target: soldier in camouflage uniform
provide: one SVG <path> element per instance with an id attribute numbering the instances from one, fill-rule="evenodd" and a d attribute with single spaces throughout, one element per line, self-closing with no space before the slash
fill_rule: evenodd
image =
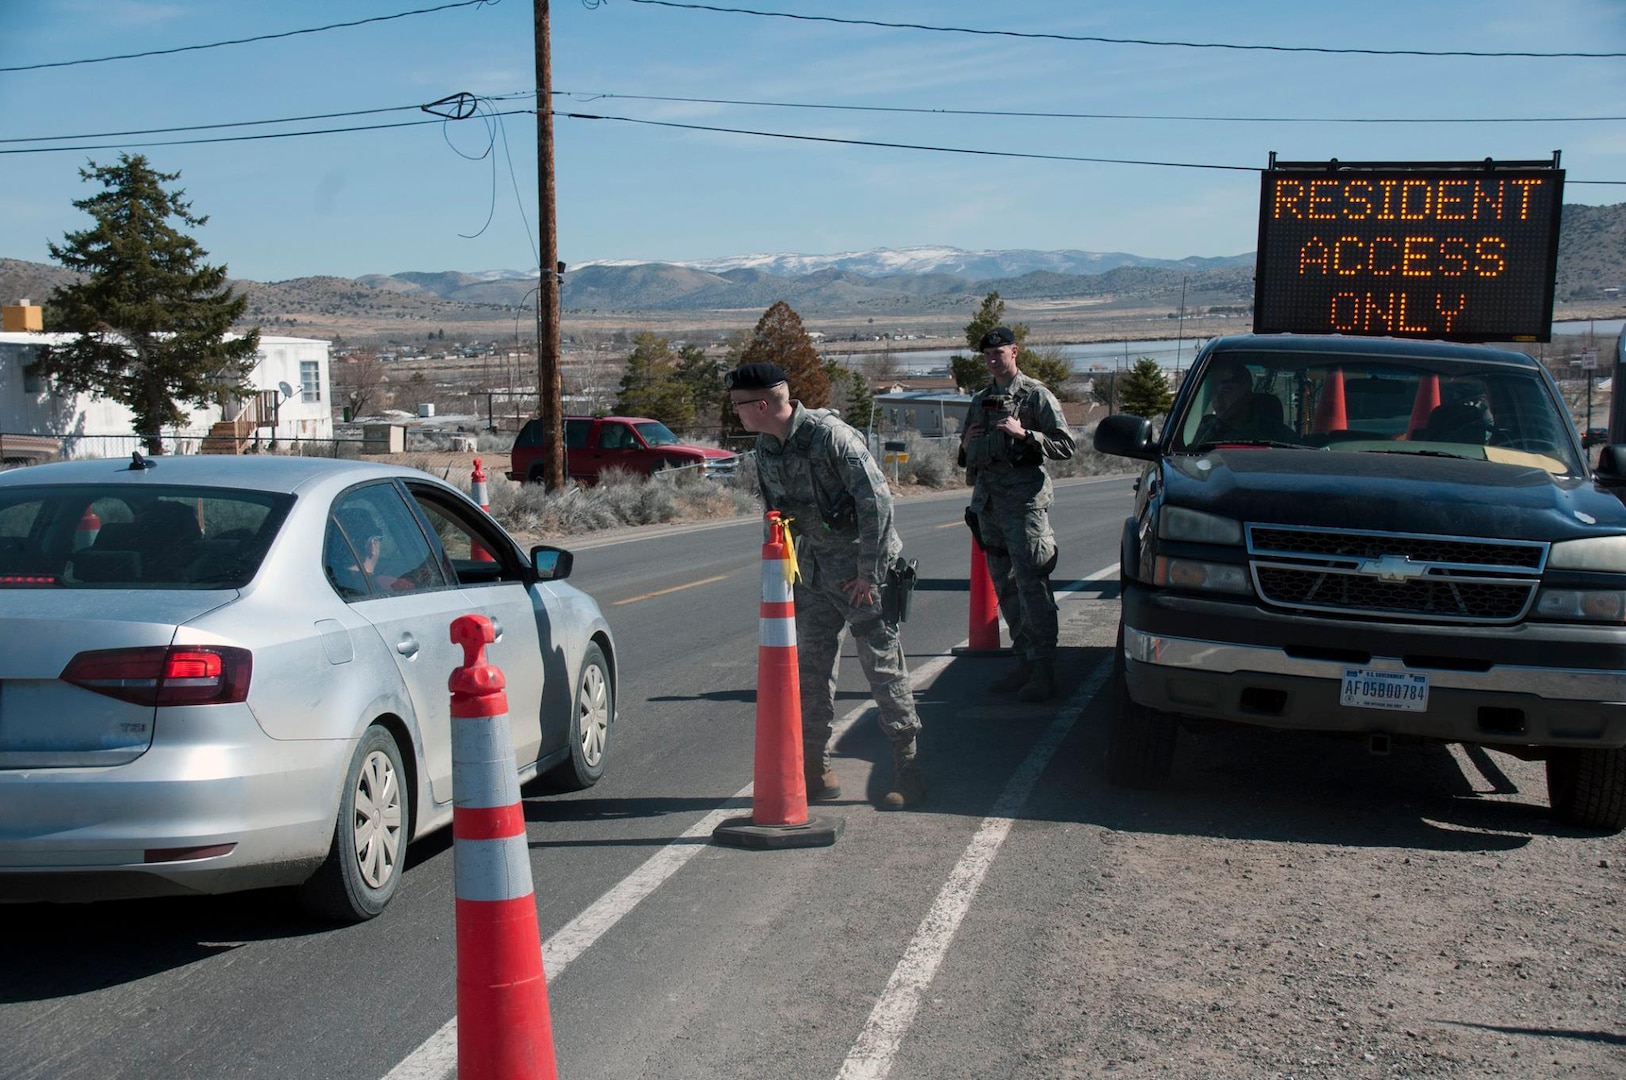
<path id="1" fill-rule="evenodd" d="M 756 363 L 741 366 L 726 377 L 731 404 L 744 428 L 757 434 L 757 471 L 765 510 L 777 510 L 790 519 L 802 579 L 794 591 L 805 774 L 809 801 L 839 799 L 840 789 L 829 755 L 842 633 L 850 625 L 859 659 L 879 709 L 880 724 L 893 749 L 894 774 L 882 805 L 894 809 L 918 804 L 926 792 L 917 761 L 916 737 L 920 728 L 897 626 L 882 615 L 881 588 L 902 547 L 893 525 L 893 502 L 887 482 L 868 451 L 864 438 L 829 410 L 810 410 L 790 398 L 784 372 L 774 364 Z"/>
<path id="2" fill-rule="evenodd" d="M 974 486 L 970 509 L 1020 665 L 992 686 L 997 691 L 1016 690 L 1021 701 L 1043 701 L 1055 696 L 1053 663 L 1058 639 L 1057 608 L 1048 578 L 1056 563 L 1057 549 L 1047 513 L 1054 497 L 1044 460 L 1071 458 L 1076 447 L 1057 400 L 1047 387 L 1017 370 L 1018 346 L 1012 330 L 996 326 L 978 343 L 994 382 L 973 396 L 962 438 L 962 461 Z"/>

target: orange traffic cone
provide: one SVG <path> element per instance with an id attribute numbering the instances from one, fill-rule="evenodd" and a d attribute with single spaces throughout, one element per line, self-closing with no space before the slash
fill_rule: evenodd
<path id="1" fill-rule="evenodd" d="M 1405 438 L 1415 438 L 1425 428 L 1433 410 L 1441 404 L 1438 375 L 1426 374 L 1420 380 Z"/>
<path id="2" fill-rule="evenodd" d="M 793 587 L 796 572 L 794 547 L 788 532 L 788 519 L 782 519 L 778 511 L 767 512 L 768 538 L 762 549 L 758 676 L 752 816 L 727 819 L 713 830 L 713 839 L 722 844 L 762 849 L 831 846 L 844 827 L 844 819 L 810 817 L 807 812 L 806 781 L 804 774 Z"/>
<path id="3" fill-rule="evenodd" d="M 1348 430 L 1345 402 L 1344 381 L 1341 368 L 1334 368 L 1329 373 L 1322 387 L 1320 399 L 1317 404 L 1314 431 L 1318 433 Z"/>
<path id="4" fill-rule="evenodd" d="M 458 1078 L 462 1080 L 556 1080 L 557 1075 L 535 899 L 502 671 L 485 662 L 484 649 L 496 637 L 490 618 L 471 614 L 458 617 L 451 623 L 451 640 L 464 648 L 465 662 L 450 676 L 454 815 L 453 821 L 456 924 Z"/>
<path id="5" fill-rule="evenodd" d="M 975 535 L 972 539 L 970 575 L 970 590 L 969 647 L 979 650 L 1000 650 L 998 597 L 988 567 L 984 550 Z"/>
<path id="6" fill-rule="evenodd" d="M 999 624 L 998 596 L 987 564 L 985 550 L 974 532 L 972 536 L 969 576 L 969 626 L 967 647 L 954 649 L 955 655 L 972 656 L 1006 655 L 1010 651 L 1002 648 Z"/>
<path id="7" fill-rule="evenodd" d="M 75 551 L 91 547 L 99 534 L 102 523 L 99 517 L 88 505 L 82 515 L 76 529 L 73 546 Z"/>
<path id="8" fill-rule="evenodd" d="M 471 477 L 471 498 L 489 515 L 489 499 L 487 485 L 487 476 L 483 469 L 481 459 L 475 457 Z M 471 540 L 470 558 L 475 561 L 484 562 L 491 562 L 495 561 L 491 553 L 477 541 Z"/>

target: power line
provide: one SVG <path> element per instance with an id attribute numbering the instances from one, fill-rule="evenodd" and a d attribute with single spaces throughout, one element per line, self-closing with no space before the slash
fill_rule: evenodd
<path id="1" fill-rule="evenodd" d="M 423 107 L 419 105 L 407 105 L 273 119 L 229 122 L 111 132 L 47 136 L 0 138 L 0 144 L 60 141 L 69 141 L 81 139 L 117 138 L 154 134 L 165 134 L 239 127 L 261 126 L 288 123 L 298 123 L 402 111 L 417 111 Z"/>
<path id="2" fill-rule="evenodd" d="M 1259 167 L 1201 163 L 1046 154 L 842 138 L 681 123 L 585 113 L 554 111 L 553 116 L 585 120 L 598 120 L 702 132 L 744 135 L 762 138 L 978 156 L 1098 164 L 1113 164 L 1205 170 L 1260 172 Z M 448 116 L 433 119 L 261 134 L 220 136 L 207 138 L 64 146 L 8 148 L 0 149 L 0 155 L 6 155 L 240 142 L 393 129 L 453 122 Z M 535 109 L 487 110 L 479 115 L 497 118 L 510 115 L 535 115 Z M 250 121 L 233 124 L 197 125 L 197 129 L 293 122 L 299 118 L 280 120 Z M 1569 184 L 1626 186 L 1626 181 L 1568 179 Z M 335 117 L 393 111 L 423 106 L 405 106 L 386 109 L 365 110 L 327 115 Z M 189 130 L 181 128 L 153 130 Z"/>
<path id="3" fill-rule="evenodd" d="M 0 73 L 7 73 L 76 66 L 175 54 L 286 38 L 389 21 L 463 7 L 495 4 L 500 0 L 460 0 L 438 6 L 411 10 L 393 14 L 245 38 L 108 56 L 4 67 L 0 67 Z"/>
<path id="4" fill-rule="evenodd" d="M 1351 55 L 1493 58 L 1585 59 L 1626 57 L 1626 52 L 1559 52 L 1383 49 L 1343 47 L 1295 46 L 1146 39 L 984 29 L 788 13 L 668 0 L 628 0 L 633 3 L 672 8 L 836 24 L 985 36 L 1106 44 L 1203 49 Z"/>
<path id="5" fill-rule="evenodd" d="M 1235 123 L 1464 124 L 1626 122 L 1626 116 L 1576 116 L 1508 118 L 1411 118 L 1224 116 L 1160 114 L 1091 113 L 857 105 L 629 94 L 560 90 L 553 95 L 579 101 L 614 100 L 721 105 L 808 110 L 821 110 L 900 114 L 1051 119 L 1081 119 Z M 93 133 L 0 138 L 0 145 L 128 137 L 318 121 L 423 109 L 416 104 L 275 118 Z M 486 96 L 483 100 L 498 101 L 535 98 L 534 90 Z"/>
<path id="6" fill-rule="evenodd" d="M 1259 167 L 1202 163 L 1043 154 L 1039 153 L 962 148 L 762 131 L 612 116 L 556 111 L 553 115 L 574 119 L 614 121 L 632 124 L 706 132 L 734 134 L 788 140 L 992 157 L 1100 164 L 1112 164 L 1222 171 L 1261 172 Z M 1620 186 L 1626 186 L 1626 181 L 1584 180 L 1567 180 L 1566 183 Z"/>
<path id="7" fill-rule="evenodd" d="M 85 145 L 0 149 L 0 155 L 28 154 L 113 149 L 126 149 L 158 146 L 196 145 L 267 140 L 308 136 L 383 130 L 448 123 L 447 117 L 385 124 L 366 125 L 250 135 L 220 136 L 210 138 Z M 505 112 L 495 112 L 490 115 L 534 115 L 534 110 L 510 110 Z"/>
<path id="8" fill-rule="evenodd" d="M 555 112 L 554 115 L 573 119 L 610 121 L 695 131 L 746 135 L 767 138 L 896 149 L 903 149 L 967 155 L 1087 163 L 1139 165 L 1179 168 L 1255 172 L 1262 171 L 1258 167 L 1044 154 L 1039 153 L 961 148 L 761 131 L 570 112 Z"/>
<path id="9" fill-rule="evenodd" d="M 1613 122 L 1626 121 L 1626 116 L 1577 116 L 1510 118 L 1449 118 L 1226 116 L 1163 114 L 1091 113 L 884 106 L 789 102 L 568 91 L 554 91 L 558 95 L 584 101 L 613 99 L 695 104 L 708 104 L 793 109 L 983 117 L 1240 123 L 1393 124 L 1472 124 Z M 535 96 L 533 91 L 498 96 L 492 100 Z"/>

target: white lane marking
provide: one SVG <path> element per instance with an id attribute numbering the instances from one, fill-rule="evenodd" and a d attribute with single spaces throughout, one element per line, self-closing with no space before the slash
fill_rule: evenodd
<path id="1" fill-rule="evenodd" d="M 1054 590 L 1059 594 L 1068 594 L 1082 591 L 1087 583 L 1103 580 L 1115 576 L 1119 569 L 1119 564 L 1115 563 L 1073 581 L 1061 589 Z"/>
<path id="2" fill-rule="evenodd" d="M 550 985 L 577 958 L 706 846 L 713 830 L 724 820 L 740 813 L 738 806 L 715 809 L 631 873 L 543 943 L 544 972 Z M 383 1080 L 445 1080 L 456 1072 L 456 1015 L 388 1073 Z M 832 745 L 874 705 L 870 702 L 854 707 L 833 726 Z M 935 678 L 953 657 L 939 656 L 911 671 L 911 680 Z M 732 797 L 731 802 L 751 797 L 753 786 L 748 784 Z"/>
<path id="3" fill-rule="evenodd" d="M 715 809 L 653 856 L 543 943 L 544 971 L 550 986 L 569 965 L 707 845 L 711 832 L 728 817 L 737 816 L 740 809 L 730 807 Z M 455 1015 L 389 1072 L 383 1080 L 447 1080 L 455 1074 L 457 1020 Z M 955 658 L 950 650 L 911 670 L 911 681 L 916 687 L 936 677 Z M 854 707 L 832 726 L 831 746 L 837 744 L 846 731 L 875 705 L 868 702 Z M 733 803 L 750 797 L 753 789 L 749 783 L 728 800 Z M 1116 572 L 1116 564 L 1093 574 L 1091 579 Z M 969 643 L 964 641 L 954 648 L 963 648 Z"/>
<path id="4" fill-rule="evenodd" d="M 921 923 L 838 1074 L 838 1080 L 882 1080 L 889 1075 L 899 1048 L 918 1011 L 922 995 L 931 982 L 1014 821 L 1048 763 L 1085 708 L 1110 675 L 1111 661 L 1104 661 L 1095 668 L 1011 778 L 979 828 Z"/>

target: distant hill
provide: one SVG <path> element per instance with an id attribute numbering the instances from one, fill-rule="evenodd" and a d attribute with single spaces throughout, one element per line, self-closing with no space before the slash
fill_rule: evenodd
<path id="1" fill-rule="evenodd" d="M 918 247 L 903 249 L 880 249 L 831 255 L 755 254 L 704 260 L 677 261 L 671 264 L 718 273 L 742 269 L 761 271 L 780 278 L 799 278 L 825 271 L 839 271 L 871 278 L 944 274 L 972 280 L 1018 277 L 1040 269 L 1066 275 L 1096 275 L 1124 266 L 1142 266 L 1191 271 L 1229 266 L 1252 266 L 1253 254 L 1214 258 L 1192 257 L 1177 260 L 1155 259 L 1119 252 L 1092 252 L 1077 250 L 1042 251 L 1027 249 L 972 251 L 949 247 Z M 628 266 L 637 264 L 631 260 L 598 260 L 582 266 Z"/>
<path id="2" fill-rule="evenodd" d="M 1204 305 L 1245 307 L 1252 299 L 1253 254 L 1163 261 L 1119 253 L 1008 251 L 971 252 L 950 248 L 885 249 L 828 256 L 753 255 L 680 264 L 593 262 L 569 269 L 560 295 L 564 313 L 709 312 L 758 312 L 783 299 L 804 316 L 914 316 L 967 310 L 991 290 L 1012 301 L 1084 300 L 1122 308 L 1160 308 L 1172 311 L 1184 290 L 1190 311 Z M 407 272 L 354 279 L 320 276 L 268 283 L 235 281 L 251 298 L 247 321 L 272 333 L 375 336 L 409 340 L 446 326 L 464 326 L 487 338 L 519 337 L 519 325 L 534 311 L 535 275 L 502 270 L 479 272 Z M 1605 206 L 1565 205 L 1560 236 L 1556 299 L 1571 303 L 1602 300 L 1605 289 L 1626 286 L 1626 203 Z M 56 266 L 0 258 L 0 298 L 42 301 L 72 276 Z"/>

